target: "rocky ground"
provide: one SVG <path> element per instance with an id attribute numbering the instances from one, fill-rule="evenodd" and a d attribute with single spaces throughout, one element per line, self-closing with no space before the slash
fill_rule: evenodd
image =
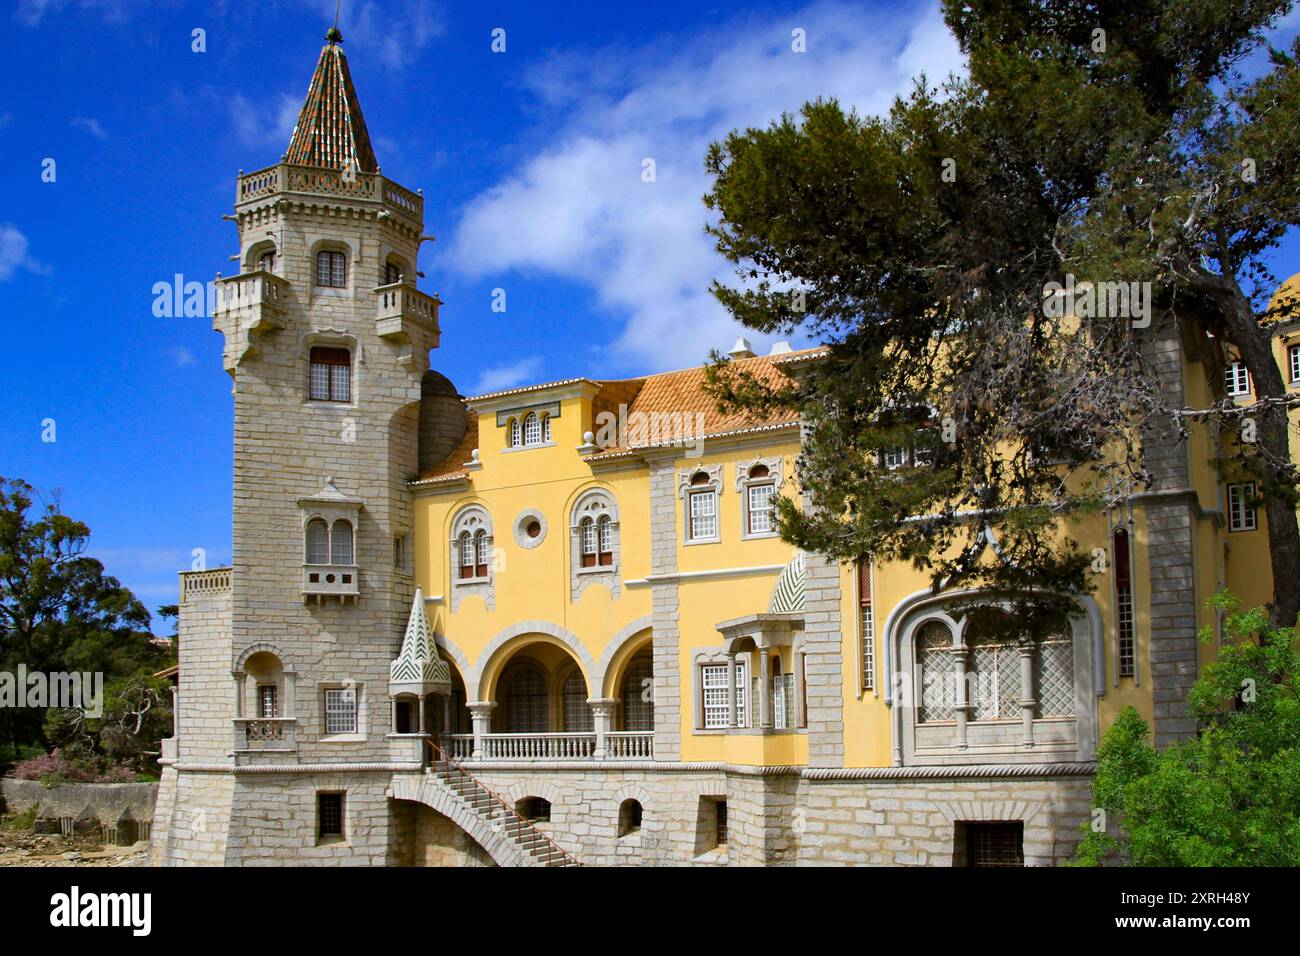
<path id="1" fill-rule="evenodd" d="M 58 835 L 37 834 L 30 830 L 20 829 L 0 829 L 0 866 L 52 867 L 56 866 L 95 867 L 148 866 L 148 842 L 141 842 L 131 846 L 105 846 L 95 838 L 78 836 L 66 840 Z"/>

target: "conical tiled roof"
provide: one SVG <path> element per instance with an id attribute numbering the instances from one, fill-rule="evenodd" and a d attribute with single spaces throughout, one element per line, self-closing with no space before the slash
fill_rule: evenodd
<path id="1" fill-rule="evenodd" d="M 307 95 L 284 158 L 285 163 L 342 170 L 355 164 L 356 171 L 372 173 L 378 171 L 378 163 L 369 136 L 346 60 L 341 48 L 341 35 L 332 29 L 329 42 L 322 50 Z"/>
<path id="2" fill-rule="evenodd" d="M 425 611 L 422 590 L 417 587 L 399 656 L 390 664 L 390 693 L 450 693 L 450 669 L 448 664 L 441 656 L 432 640 L 431 631 Z"/>

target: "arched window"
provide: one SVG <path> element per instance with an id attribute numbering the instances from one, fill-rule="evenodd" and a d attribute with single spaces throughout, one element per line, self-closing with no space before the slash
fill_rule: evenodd
<path id="1" fill-rule="evenodd" d="M 529 412 L 525 417 L 523 422 L 524 438 L 524 444 L 529 446 L 540 444 L 542 440 L 541 435 L 541 423 L 536 413 Z"/>
<path id="2" fill-rule="evenodd" d="M 331 563 L 335 565 L 353 565 L 353 530 L 351 524 L 343 519 L 335 521 L 331 530 L 330 543 Z"/>
<path id="3" fill-rule="evenodd" d="M 643 808 L 641 803 L 634 799 L 627 799 L 620 804 L 619 813 L 618 836 L 622 837 L 638 831 L 642 825 Z"/>
<path id="4" fill-rule="evenodd" d="M 515 808 L 518 815 L 526 820 L 542 822 L 549 822 L 551 818 L 551 802 L 542 797 L 529 796 L 518 801 Z"/>
<path id="5" fill-rule="evenodd" d="M 575 669 L 565 681 L 562 690 L 565 732 L 582 732 L 589 733 L 594 730 L 594 720 L 590 707 L 587 703 L 587 690 L 585 680 L 580 670 Z"/>
<path id="6" fill-rule="evenodd" d="M 475 576 L 482 578 L 487 577 L 489 564 L 490 550 L 490 539 L 485 530 L 480 530 L 474 534 L 476 559 L 475 564 Z"/>
<path id="7" fill-rule="evenodd" d="M 275 269 L 276 257 L 274 250 L 263 253 L 258 259 L 257 268 L 268 273 L 274 273 Z"/>
<path id="8" fill-rule="evenodd" d="M 551 415 L 543 415 L 541 419 L 542 431 L 541 442 L 548 443 L 552 441 L 551 428 Z"/>
<path id="9" fill-rule="evenodd" d="M 926 722 L 954 720 L 956 713 L 957 696 L 955 664 L 952 654 L 952 636 L 948 627 L 940 621 L 930 621 L 922 626 L 915 642 L 920 691 L 919 721 Z"/>
<path id="10" fill-rule="evenodd" d="M 1034 717 L 1066 717 L 1075 715 L 1075 700 L 1073 670 L 1073 643 L 1072 630 L 1067 626 L 1058 634 L 1051 634 L 1036 644 L 1033 670 L 1035 709 Z"/>
<path id="11" fill-rule="evenodd" d="M 323 250 L 317 253 L 315 281 L 316 286 L 323 287 L 342 288 L 346 287 L 346 276 L 347 270 L 345 253 L 338 251 Z"/>
<path id="12" fill-rule="evenodd" d="M 547 692 L 543 677 L 536 667 L 522 664 L 509 678 L 504 694 L 505 712 L 505 732 L 510 733 L 541 733 L 549 730 L 548 720 Z"/>
<path id="13" fill-rule="evenodd" d="M 397 262 L 393 260 L 389 260 L 385 265 L 384 269 L 383 284 L 387 285 L 397 283 L 401 281 L 403 276 L 403 270 L 401 265 Z"/>
<path id="14" fill-rule="evenodd" d="M 594 567 L 597 563 L 598 544 L 596 522 L 590 517 L 584 517 L 580 523 L 580 531 L 582 554 L 581 563 L 583 567 Z"/>
<path id="15" fill-rule="evenodd" d="M 688 541 L 715 540 L 718 536 L 717 509 L 717 489 L 711 486 L 710 476 L 704 470 L 694 473 L 690 481 L 691 490 L 687 493 L 688 507 Z"/>
<path id="16" fill-rule="evenodd" d="M 509 422 L 510 436 L 510 447 L 522 447 L 523 443 L 521 420 L 517 418 L 511 418 Z"/>
<path id="17" fill-rule="evenodd" d="M 350 388 L 351 357 L 348 348 L 328 347 L 313 347 L 310 352 L 309 398 L 314 401 L 347 402 L 351 401 Z"/>
<path id="18" fill-rule="evenodd" d="M 1021 700 L 1022 688 L 1019 642 L 1016 636 L 995 625 L 997 612 L 973 618 L 966 628 L 966 642 L 970 649 L 968 663 L 967 680 L 971 720 L 978 721 L 1022 718 Z"/>
<path id="19" fill-rule="evenodd" d="M 1128 530 L 1122 527 L 1115 530 L 1113 537 L 1113 561 L 1115 588 L 1115 616 L 1117 641 L 1118 675 L 1122 677 L 1131 677 L 1135 675 L 1134 605 L 1131 566 L 1131 556 Z"/>
<path id="20" fill-rule="evenodd" d="M 306 530 L 306 563 L 314 565 L 327 565 L 330 560 L 329 535 L 328 528 L 322 519 L 313 519 L 308 524 Z"/>
<path id="21" fill-rule="evenodd" d="M 474 578 L 475 558 L 475 545 L 469 531 L 465 531 L 460 535 L 458 548 L 460 557 L 460 579 Z"/>
<path id="22" fill-rule="evenodd" d="M 748 476 L 750 483 L 745 487 L 746 534 L 757 535 L 771 534 L 776 530 L 775 515 L 775 482 L 767 480 L 771 474 L 767 466 L 761 463 L 753 466 L 750 470 Z"/>
<path id="23" fill-rule="evenodd" d="M 604 566 L 613 565 L 613 546 L 612 521 L 609 515 L 603 515 L 597 521 L 598 557 L 598 564 Z"/>
<path id="24" fill-rule="evenodd" d="M 654 730 L 653 677 L 652 658 L 647 652 L 636 656 L 629 664 L 624 674 L 620 690 L 623 730 L 630 732 L 650 732 Z"/>

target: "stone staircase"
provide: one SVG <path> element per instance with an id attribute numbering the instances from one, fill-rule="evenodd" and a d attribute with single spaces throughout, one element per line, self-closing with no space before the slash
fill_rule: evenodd
<path id="1" fill-rule="evenodd" d="M 520 853 L 522 865 L 568 867 L 580 865 L 577 859 L 562 848 L 548 835 L 519 815 L 507 801 L 476 778 L 457 762 L 451 759 L 435 744 L 430 742 L 434 757 L 432 765 L 426 772 L 455 797 L 466 810 Z"/>

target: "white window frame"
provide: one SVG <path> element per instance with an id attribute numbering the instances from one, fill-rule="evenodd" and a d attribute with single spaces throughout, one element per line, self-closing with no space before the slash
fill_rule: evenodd
<path id="1" fill-rule="evenodd" d="M 534 412 L 529 412 L 524 418 L 523 422 L 524 436 L 524 447 L 532 447 L 542 444 L 542 425 L 540 417 Z"/>
<path id="2" fill-rule="evenodd" d="M 1246 364 L 1238 359 L 1227 364 L 1225 371 L 1225 386 L 1226 394 L 1232 397 L 1237 397 L 1249 395 L 1251 390 L 1250 376 Z"/>
<path id="3" fill-rule="evenodd" d="M 751 537 L 770 536 L 776 534 L 776 484 L 771 481 L 757 481 L 747 486 L 745 495 L 746 507 L 746 534 Z M 766 499 L 756 507 L 755 501 L 756 496 Z M 757 521 L 760 517 L 765 523 L 765 527 L 759 527 Z"/>
<path id="4" fill-rule="evenodd" d="M 729 730 L 730 707 L 727 695 L 726 673 L 729 668 L 727 663 L 710 662 L 698 664 L 700 693 L 700 730 Z M 749 728 L 749 715 L 748 711 L 749 665 L 747 660 L 739 657 L 735 661 L 736 681 L 736 703 L 737 729 Z M 719 704 L 709 705 L 709 691 L 723 691 L 721 712 L 718 716 Z M 717 683 L 720 672 L 721 684 Z M 712 722 L 710 717 L 711 711 L 713 715 Z"/>
<path id="5" fill-rule="evenodd" d="M 1228 532 L 1246 532 L 1258 530 L 1258 525 L 1256 508 L 1248 504 L 1249 500 L 1255 496 L 1255 484 L 1251 482 L 1229 484 L 1227 490 Z"/>
<path id="6" fill-rule="evenodd" d="M 716 488 L 700 487 L 687 492 L 686 500 L 687 504 L 686 515 L 687 524 L 686 531 L 687 541 L 691 543 L 716 542 L 720 540 L 718 506 L 718 494 Z M 696 519 L 711 519 L 711 533 L 696 532 Z M 696 501 L 701 503 L 700 513 L 696 512 Z M 703 505 L 707 501 L 709 510 L 705 513 Z"/>
<path id="7" fill-rule="evenodd" d="M 1291 384 L 1300 384 L 1300 344 L 1294 344 L 1288 346 L 1289 379 Z"/>

